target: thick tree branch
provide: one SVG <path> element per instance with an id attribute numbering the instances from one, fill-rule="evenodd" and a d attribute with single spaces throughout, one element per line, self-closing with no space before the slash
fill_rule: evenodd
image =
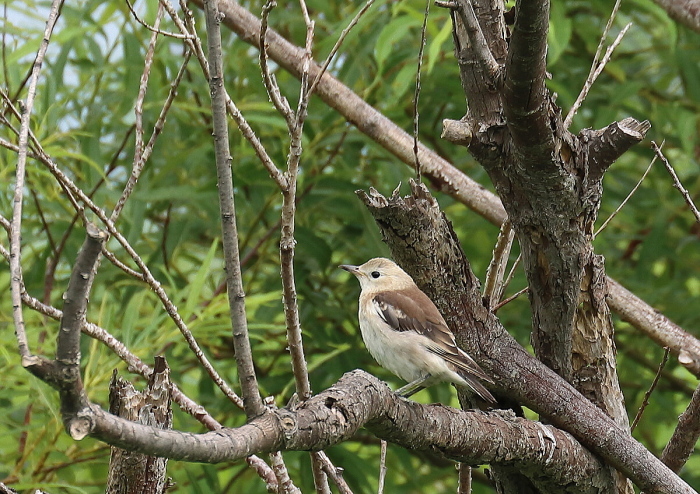
<path id="1" fill-rule="evenodd" d="M 589 180 L 594 181 L 601 180 L 608 167 L 631 147 L 641 141 L 652 126 L 647 120 L 640 122 L 633 118 L 626 118 L 621 121 L 613 123 L 603 129 L 594 131 L 589 129 L 583 130 L 580 134 L 581 141 L 588 144 L 588 157 Z"/>
<path id="2" fill-rule="evenodd" d="M 102 247 L 107 238 L 106 233 L 88 223 L 86 239 L 76 259 L 64 298 L 64 309 L 57 337 L 56 352 L 56 359 L 51 361 L 35 356 L 22 359 L 22 364 L 26 369 L 58 390 L 61 398 L 61 410 L 66 428 L 73 436 L 75 429 L 82 429 L 84 424 L 77 416 L 80 410 L 88 406 L 89 402 L 85 393 L 80 373 L 80 342 L 81 328 L 85 320 L 89 293 L 97 268 Z"/>
<path id="3" fill-rule="evenodd" d="M 519 0 L 516 4 L 516 13 L 506 65 L 504 92 L 505 98 L 504 107 L 508 127 L 518 150 L 532 166 L 548 166 L 554 144 L 550 122 L 551 112 L 550 100 L 545 86 L 546 70 L 547 36 L 549 25 L 549 0 Z"/>
<path id="4" fill-rule="evenodd" d="M 472 2 L 469 0 L 456 0 L 457 11 L 465 27 L 469 42 L 470 51 L 473 55 L 472 60 L 476 60 L 478 69 L 483 72 L 483 76 L 490 82 L 489 86 L 493 88 L 497 87 L 501 68 L 491 52 L 486 39 L 476 16 Z"/>
<path id="5" fill-rule="evenodd" d="M 438 404 L 424 405 L 401 398 L 375 377 L 358 370 L 343 376 L 335 386 L 313 397 L 294 409 L 271 410 L 240 427 L 199 434 L 159 429 L 128 421 L 110 414 L 95 405 L 84 408 L 80 414 L 88 428 L 90 435 L 116 446 L 141 453 L 186 461 L 213 463 L 241 459 L 255 452 L 267 452 L 279 450 L 318 450 L 349 439 L 363 426 L 378 436 L 408 448 L 425 451 L 468 464 L 514 464 L 533 475 L 549 489 L 559 486 L 559 492 L 578 492 L 591 490 L 605 481 L 607 471 L 596 458 L 568 434 L 551 426 L 517 417 L 506 411 L 486 413 L 479 411 L 462 411 Z M 454 434 L 455 430 L 466 431 L 466 434 Z"/>
<path id="6" fill-rule="evenodd" d="M 553 424 L 570 432 L 597 454 L 644 489 L 650 490 L 642 484 L 653 484 L 655 489 L 672 492 L 693 492 L 689 487 L 614 421 L 548 368 L 528 354 L 505 330 L 498 320 L 483 304 L 479 291 L 479 283 L 473 274 L 449 223 L 439 209 L 437 203 L 424 186 L 413 183 L 413 195 L 402 200 L 396 193 L 388 200 L 374 191 L 369 194 L 360 194 L 374 216 L 395 259 L 412 275 L 419 286 L 436 302 L 457 336 L 458 341 L 498 383 L 501 392 L 538 412 Z"/>

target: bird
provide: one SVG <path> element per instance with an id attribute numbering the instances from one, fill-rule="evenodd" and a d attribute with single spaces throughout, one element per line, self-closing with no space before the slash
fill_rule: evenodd
<path id="1" fill-rule="evenodd" d="M 480 381 L 495 383 L 468 354 L 456 345 L 454 336 L 438 309 L 429 297 L 419 288 L 408 274 L 392 260 L 384 258 L 373 258 L 361 265 L 339 265 L 340 268 L 354 275 L 359 281 L 361 287 L 358 316 L 361 334 L 368 351 L 379 364 L 409 383 L 396 391 L 401 396 L 406 398 L 429 386 L 442 382 L 449 382 L 461 387 L 465 387 L 489 404 L 496 405 L 496 399 Z"/>

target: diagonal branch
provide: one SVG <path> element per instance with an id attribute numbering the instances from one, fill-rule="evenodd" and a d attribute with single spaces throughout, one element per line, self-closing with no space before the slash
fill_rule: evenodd
<path id="1" fill-rule="evenodd" d="M 675 472 L 679 472 L 694 450 L 697 442 L 700 437 L 700 386 L 698 386 L 694 392 L 687 408 L 679 418 L 678 424 L 671 438 L 662 453 L 661 459 L 669 468 Z"/>

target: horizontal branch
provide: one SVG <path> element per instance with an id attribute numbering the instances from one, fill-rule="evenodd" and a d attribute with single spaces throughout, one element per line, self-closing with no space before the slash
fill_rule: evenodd
<path id="1" fill-rule="evenodd" d="M 212 463 L 239 460 L 251 454 L 283 450 L 319 450 L 349 439 L 363 426 L 379 437 L 411 449 L 426 451 L 467 464 L 511 464 L 525 471 L 538 472 L 538 478 L 547 477 L 552 486 L 575 486 L 578 492 L 589 490 L 603 480 L 609 471 L 570 435 L 552 426 L 518 417 L 508 411 L 481 412 L 457 410 L 440 404 L 426 405 L 403 399 L 391 391 L 383 382 L 360 369 L 346 374 L 331 388 L 313 397 L 296 408 L 270 410 L 239 428 L 196 434 L 152 428 L 114 416 L 94 405 L 81 411 L 80 418 L 85 427 L 80 431 L 115 446 L 146 454 L 186 461 Z M 453 434 L 455 430 L 468 431 L 464 434 Z"/>

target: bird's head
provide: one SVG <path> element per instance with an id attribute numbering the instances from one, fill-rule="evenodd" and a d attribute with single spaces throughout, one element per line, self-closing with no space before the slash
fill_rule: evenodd
<path id="1" fill-rule="evenodd" d="M 377 292 L 381 292 L 389 290 L 400 290 L 416 286 L 413 279 L 394 262 L 385 258 L 374 258 L 359 266 L 349 265 L 341 265 L 339 267 L 351 273 L 357 277 L 363 291 Z"/>

